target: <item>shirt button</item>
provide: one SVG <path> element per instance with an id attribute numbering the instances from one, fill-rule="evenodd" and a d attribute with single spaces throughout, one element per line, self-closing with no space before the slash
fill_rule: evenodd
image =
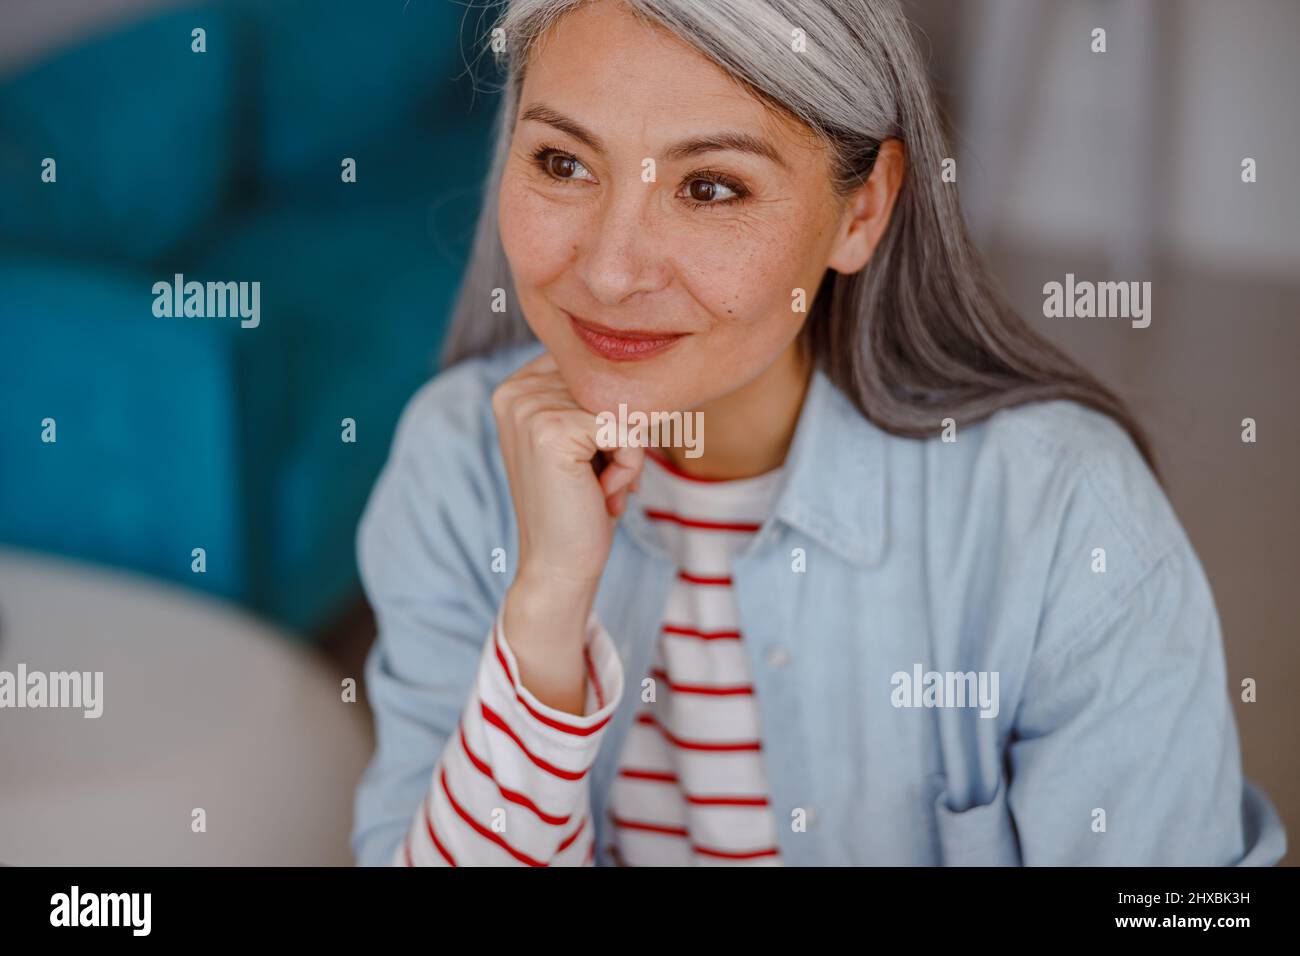
<path id="1" fill-rule="evenodd" d="M 766 661 L 769 666 L 773 668 L 781 668 L 787 665 L 790 661 L 791 655 L 784 647 L 778 646 L 772 646 L 767 652 L 766 657 Z"/>

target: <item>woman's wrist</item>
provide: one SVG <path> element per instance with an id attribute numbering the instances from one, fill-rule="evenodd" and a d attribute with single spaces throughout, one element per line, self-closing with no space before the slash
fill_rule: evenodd
<path id="1" fill-rule="evenodd" d="M 594 602 L 596 585 L 546 578 L 533 574 L 526 574 L 522 569 L 507 592 L 505 615 L 506 634 L 525 638 L 529 642 L 555 647 L 573 646 L 579 648 L 585 644 L 588 619 Z"/>
<path id="2" fill-rule="evenodd" d="M 517 662 L 521 682 L 542 703 L 558 710 L 580 715 L 584 712 L 586 672 L 583 652 L 586 644 L 586 628 L 593 598 L 582 591 L 570 591 L 561 586 L 549 587 L 533 578 L 517 579 L 507 592 L 503 614 L 505 640 Z"/>

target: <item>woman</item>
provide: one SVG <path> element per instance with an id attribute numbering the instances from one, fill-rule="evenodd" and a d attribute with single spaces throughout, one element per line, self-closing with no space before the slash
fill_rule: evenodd
<path id="1" fill-rule="evenodd" d="M 896 3 L 868 0 L 513 0 L 500 22 L 509 72 L 496 158 L 443 373 L 411 400 L 359 530 L 359 564 L 381 631 L 366 668 L 379 748 L 358 792 L 353 848 L 362 864 L 1228 864 L 1276 862 L 1286 841 L 1270 804 L 1243 778 L 1214 602 L 1197 558 L 1146 463 L 1146 442 L 1118 399 L 1022 323 L 994 293 L 964 233 L 925 72 Z M 671 412 L 657 449 L 606 426 Z"/>

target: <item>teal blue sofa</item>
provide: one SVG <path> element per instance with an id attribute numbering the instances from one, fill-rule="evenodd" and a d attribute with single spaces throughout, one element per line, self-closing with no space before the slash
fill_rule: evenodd
<path id="1" fill-rule="evenodd" d="M 488 131 L 497 99 L 474 51 L 476 22 L 461 22 L 466 7 L 450 0 L 379 0 L 368 2 L 247 1 L 188 6 L 103 29 L 0 76 L 0 542 L 130 569 L 220 595 L 304 635 L 317 633 L 359 597 L 354 554 L 355 527 L 405 401 L 432 373 L 468 248 L 487 163 Z M 155 316 L 153 286 L 179 273 L 188 281 L 260 283 L 260 323 L 246 329 L 237 318 Z M 342 181 L 346 158 L 356 161 L 356 182 Z M 343 419 L 355 421 L 355 442 L 343 441 Z M 204 549 L 206 570 L 193 570 L 195 548 Z"/>

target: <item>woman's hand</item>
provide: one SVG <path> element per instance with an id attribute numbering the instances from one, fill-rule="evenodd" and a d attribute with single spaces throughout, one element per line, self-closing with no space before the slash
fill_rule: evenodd
<path id="1" fill-rule="evenodd" d="M 515 580 L 506 598 L 505 625 L 507 640 L 520 663 L 524 684 L 543 702 L 574 713 L 582 713 L 585 687 L 582 655 L 586 634 L 586 623 L 611 546 L 614 528 L 644 467 L 644 449 L 637 447 L 598 447 L 599 418 L 577 404 L 559 374 L 553 357 L 545 352 L 506 379 L 493 394 L 492 405 L 517 520 L 519 540 Z M 598 476 L 592 461 L 604 464 Z"/>

